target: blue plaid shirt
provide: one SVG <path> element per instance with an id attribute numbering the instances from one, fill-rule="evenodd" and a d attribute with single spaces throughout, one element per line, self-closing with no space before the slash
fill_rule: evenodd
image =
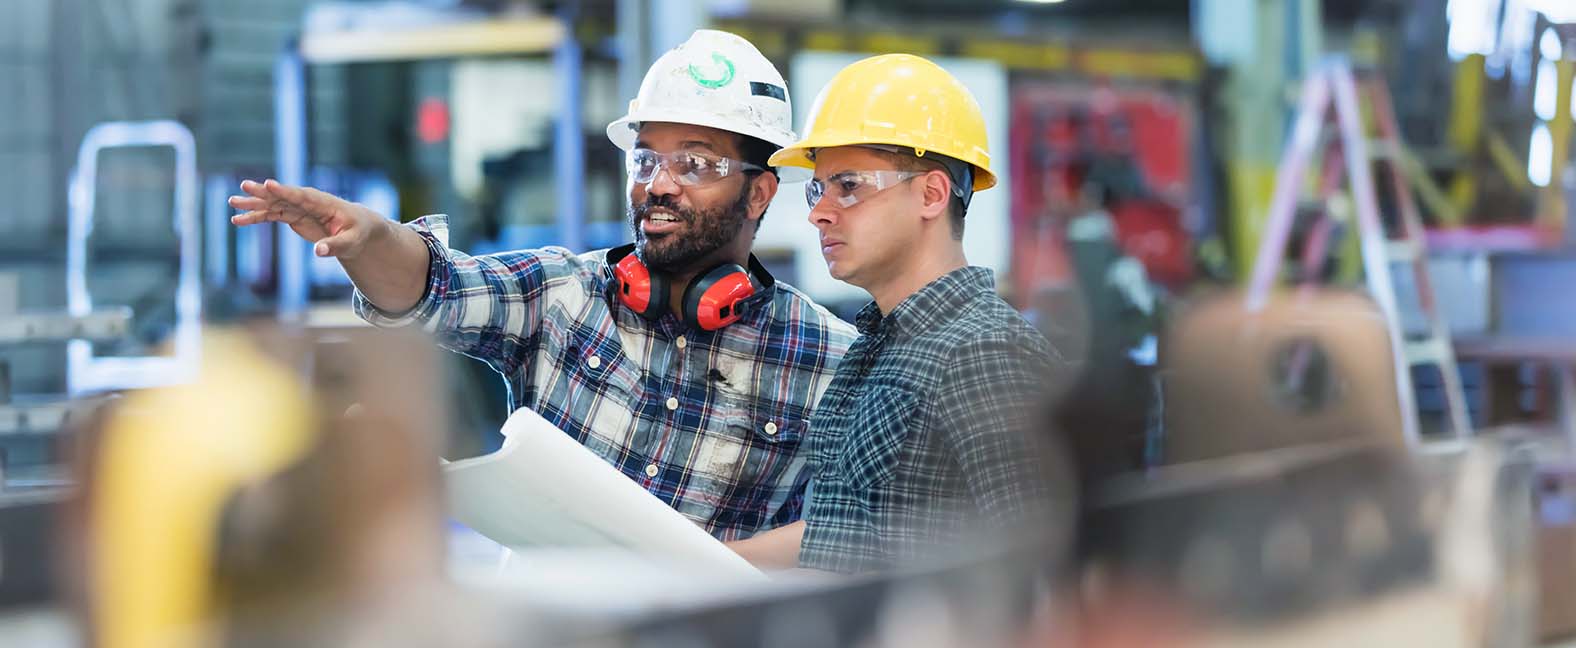
<path id="1" fill-rule="evenodd" d="M 653 323 L 619 303 L 612 289 L 612 274 L 602 251 L 578 255 L 556 247 L 472 257 L 447 248 L 447 223 L 443 216 L 428 216 L 408 224 L 427 242 L 431 257 L 426 294 L 409 313 L 395 315 L 379 311 L 358 292 L 355 298 L 356 313 L 374 325 L 392 327 L 420 323 L 436 334 L 440 346 L 484 361 L 507 379 L 511 409 L 531 408 L 720 540 L 740 539 L 799 519 L 808 478 L 807 458 L 799 449 L 812 412 L 855 333 L 853 328 L 780 281 L 771 302 L 724 329 L 712 332 L 692 329 L 670 313 Z"/>
<path id="2" fill-rule="evenodd" d="M 843 572 L 891 569 L 963 550 L 969 541 L 1005 541 L 1013 531 L 1040 532 L 1050 520 L 1067 475 L 1050 453 L 1052 443 L 1039 417 L 1062 363 L 1047 341 L 996 294 L 992 270 L 968 266 L 941 277 L 903 301 L 884 317 L 873 302 L 856 319 L 861 335 L 847 353 L 813 419 L 810 451 L 814 477 L 800 554 L 801 566 Z"/>

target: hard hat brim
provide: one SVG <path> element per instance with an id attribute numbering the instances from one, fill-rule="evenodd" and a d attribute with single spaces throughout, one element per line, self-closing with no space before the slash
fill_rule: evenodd
<path id="1" fill-rule="evenodd" d="M 883 144 L 911 148 L 908 143 L 895 141 L 879 141 L 875 138 L 861 137 L 844 137 L 831 136 L 808 138 L 785 147 L 772 155 L 768 163 L 777 168 L 802 168 L 812 170 L 816 167 L 810 152 L 818 149 L 845 146 L 862 146 L 874 144 Z M 988 169 L 971 160 L 962 160 L 974 168 L 974 179 L 972 190 L 976 192 L 994 187 L 997 183 L 995 175 Z"/>

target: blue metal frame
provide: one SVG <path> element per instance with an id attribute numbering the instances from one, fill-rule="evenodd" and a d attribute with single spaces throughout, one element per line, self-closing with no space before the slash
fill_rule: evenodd
<path id="1" fill-rule="evenodd" d="M 554 148 L 558 213 L 558 244 L 573 250 L 582 250 L 585 243 L 585 142 L 581 106 L 582 95 L 583 53 L 573 30 L 578 8 L 571 1 L 560 10 L 559 18 L 565 25 L 566 36 L 554 50 L 553 61 L 559 82 L 558 93 L 563 102 L 554 133 Z M 309 161 L 307 98 L 307 63 L 301 53 L 299 40 L 292 39 L 281 51 L 274 67 L 276 179 L 286 184 L 299 185 L 308 181 Z M 282 319 L 293 319 L 301 316 L 307 309 L 309 294 L 311 246 L 281 224 L 277 226 L 279 286 L 277 312 Z"/>
<path id="2" fill-rule="evenodd" d="M 275 63 L 274 72 L 276 180 L 286 184 L 302 185 L 307 177 L 308 133 L 306 102 L 306 65 L 299 48 L 299 41 L 292 39 L 284 47 Z M 282 319 L 294 319 L 304 314 L 307 306 L 308 292 L 306 264 L 310 254 L 310 244 L 294 234 L 286 224 L 276 224 L 278 259 L 277 271 L 278 287 L 277 311 Z"/>
<path id="3" fill-rule="evenodd" d="M 565 25 L 566 36 L 554 51 L 553 60 L 559 83 L 558 90 L 561 104 L 554 134 L 555 184 L 557 198 L 560 245 L 578 251 L 583 249 L 585 212 L 585 138 L 582 122 L 581 90 L 583 69 L 581 46 L 574 36 L 574 23 L 577 11 L 576 3 L 568 2 L 560 9 L 559 18 Z"/>

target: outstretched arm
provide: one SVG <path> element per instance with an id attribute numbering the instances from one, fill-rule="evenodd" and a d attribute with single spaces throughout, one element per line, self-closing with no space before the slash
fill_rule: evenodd
<path id="1" fill-rule="evenodd" d="M 381 310 L 395 313 L 411 310 L 421 298 L 426 287 L 430 258 L 427 246 L 418 234 L 391 221 L 365 207 L 312 188 L 285 185 L 271 179 L 264 182 L 244 181 L 240 186 L 245 195 L 230 197 L 229 205 L 244 212 L 231 218 L 233 225 L 245 226 L 274 222 L 286 223 L 297 235 L 313 243 L 316 256 L 337 258 L 362 294 Z"/>

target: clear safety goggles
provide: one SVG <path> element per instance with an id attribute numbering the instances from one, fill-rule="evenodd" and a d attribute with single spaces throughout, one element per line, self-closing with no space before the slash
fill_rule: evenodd
<path id="1" fill-rule="evenodd" d="M 765 171 L 764 167 L 729 158 L 692 151 L 676 151 L 664 154 L 648 149 L 636 148 L 629 151 L 626 157 L 626 168 L 632 182 L 644 184 L 651 182 L 661 169 L 666 169 L 673 181 L 684 186 L 707 185 L 733 174 L 756 171 Z"/>
<path id="2" fill-rule="evenodd" d="M 879 170 L 871 171 L 847 171 L 835 174 L 825 179 L 813 178 L 807 182 L 805 190 L 807 203 L 811 209 L 815 208 L 825 196 L 831 198 L 837 207 L 847 208 L 872 198 L 877 194 L 896 185 L 923 174 L 927 171 Z"/>

